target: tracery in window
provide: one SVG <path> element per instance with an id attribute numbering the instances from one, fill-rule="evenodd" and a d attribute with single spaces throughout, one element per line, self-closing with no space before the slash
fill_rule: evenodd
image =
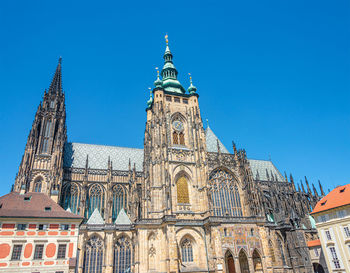
<path id="1" fill-rule="evenodd" d="M 179 135 L 179 144 L 181 145 L 185 145 L 184 133 L 182 132 L 180 132 Z"/>
<path id="2" fill-rule="evenodd" d="M 83 268 L 83 272 L 86 273 L 102 273 L 103 264 L 104 246 L 102 239 L 96 236 L 92 236 L 85 246 L 84 263 Z"/>
<path id="3" fill-rule="evenodd" d="M 44 180 L 40 177 L 36 179 L 34 183 L 34 192 L 41 192 L 42 188 L 42 180 Z"/>
<path id="4" fill-rule="evenodd" d="M 48 120 L 46 124 L 46 126 L 44 132 L 42 148 L 41 153 L 48 153 L 48 151 L 49 139 L 52 125 L 52 121 L 50 120 Z"/>
<path id="5" fill-rule="evenodd" d="M 189 195 L 187 178 L 183 176 L 178 179 L 176 184 L 177 186 L 177 202 L 182 204 L 186 204 L 190 203 L 189 199 Z"/>
<path id="6" fill-rule="evenodd" d="M 101 214 L 102 218 L 103 217 L 101 209 L 104 201 L 104 195 L 101 186 L 97 184 L 95 184 L 90 188 L 89 193 L 89 204 L 88 219 L 96 208 L 97 208 Z"/>
<path id="7" fill-rule="evenodd" d="M 174 131 L 173 134 L 173 144 L 179 144 L 179 142 L 178 133 Z"/>
<path id="8" fill-rule="evenodd" d="M 120 185 L 118 185 L 113 188 L 113 202 L 112 217 L 114 222 L 116 218 L 123 207 L 126 211 L 127 203 L 127 196 L 125 192 L 123 187 Z"/>
<path id="9" fill-rule="evenodd" d="M 226 171 L 221 169 L 217 169 L 210 174 L 209 181 L 210 191 L 212 203 L 213 211 L 214 216 L 228 216 L 239 217 L 243 215 L 242 212 L 240 196 L 236 182 L 234 178 L 231 174 Z"/>
<path id="10" fill-rule="evenodd" d="M 192 244 L 190 240 L 186 238 L 186 240 L 185 238 L 181 244 L 181 248 L 182 262 L 193 262 L 193 253 Z"/>
<path id="11" fill-rule="evenodd" d="M 114 266 L 113 273 L 124 273 L 131 272 L 131 257 L 132 259 L 131 253 L 132 255 L 131 248 L 131 244 L 129 240 L 125 237 L 123 236 L 117 240 L 115 245 L 114 248 Z"/>
<path id="12" fill-rule="evenodd" d="M 78 214 L 79 210 L 80 202 L 79 190 L 77 185 L 69 183 L 64 188 L 63 193 L 62 204 L 64 209 L 66 209 L 70 208 L 70 209 L 73 213 Z"/>

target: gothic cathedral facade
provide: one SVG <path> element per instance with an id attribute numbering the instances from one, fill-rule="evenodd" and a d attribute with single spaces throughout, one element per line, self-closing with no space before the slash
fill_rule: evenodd
<path id="1" fill-rule="evenodd" d="M 320 194 L 306 182 L 307 189 L 296 188 L 292 177 L 283 176 L 270 161 L 248 159 L 244 149 L 237 149 L 234 143 L 231 153 L 216 136 L 209 126 L 205 130 L 202 121 L 197 90 L 193 83 L 186 91 L 178 80 L 172 54 L 167 43 L 164 58 L 164 67 L 157 79 L 146 109 L 147 117 L 144 135 L 144 149 L 67 142 L 65 99 L 61 81 L 61 59 L 49 88 L 44 94 L 43 100 L 38 107 L 15 182 L 13 191 L 42 192 L 47 194 L 64 208 L 86 218 L 80 229 L 77 265 L 78 273 L 209 272 L 242 273 L 255 272 L 314 272 L 307 244 L 308 240 L 318 239 L 313 220 L 309 213 L 324 193 L 320 184 Z"/>

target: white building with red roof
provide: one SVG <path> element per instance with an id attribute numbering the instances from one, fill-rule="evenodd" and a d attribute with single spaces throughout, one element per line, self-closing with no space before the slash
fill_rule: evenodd
<path id="1" fill-rule="evenodd" d="M 77 252 L 77 244 L 79 232 L 79 226 L 83 219 L 82 217 L 65 210 L 44 193 L 24 193 L 12 192 L 8 194 L 0 197 L 0 272 L 50 272 L 61 273 L 74 272 L 75 263 Z"/>

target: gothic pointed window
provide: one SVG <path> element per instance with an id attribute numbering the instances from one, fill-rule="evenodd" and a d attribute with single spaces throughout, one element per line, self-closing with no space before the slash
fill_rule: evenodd
<path id="1" fill-rule="evenodd" d="M 68 209 L 68 208 L 73 212 L 71 213 L 79 214 L 80 200 L 78 185 L 69 183 L 64 187 L 63 192 L 62 205 L 64 209 Z"/>
<path id="2" fill-rule="evenodd" d="M 101 186 L 97 184 L 95 184 L 90 188 L 89 193 L 89 204 L 88 217 L 90 217 L 93 212 L 96 208 L 98 209 L 102 217 L 103 217 L 102 212 L 102 208 L 104 200 L 104 196 L 103 193 Z"/>
<path id="3" fill-rule="evenodd" d="M 193 262 L 193 253 L 192 244 L 190 240 L 186 238 L 181 244 L 181 250 L 182 262 L 186 263 L 187 262 Z"/>
<path id="4" fill-rule="evenodd" d="M 124 273 L 131 272 L 131 261 L 132 255 L 131 244 L 129 240 L 125 237 L 123 236 L 117 240 L 115 245 L 114 248 L 114 264 L 113 273 Z"/>
<path id="5" fill-rule="evenodd" d="M 214 216 L 223 216 L 240 217 L 243 215 L 242 212 L 240 196 L 236 182 L 234 178 L 231 174 L 226 171 L 221 169 L 217 169 L 210 174 L 209 180 L 210 191 Z"/>
<path id="6" fill-rule="evenodd" d="M 181 145 L 185 145 L 184 133 L 182 132 L 180 132 L 179 135 L 179 144 Z"/>
<path id="7" fill-rule="evenodd" d="M 42 148 L 41 153 L 48 153 L 49 139 L 51 131 L 52 123 L 52 121 L 50 120 L 48 120 L 45 127 L 43 139 Z"/>
<path id="8" fill-rule="evenodd" d="M 102 239 L 96 236 L 92 236 L 85 246 L 84 261 L 83 269 L 83 273 L 102 273 L 103 266 L 104 246 Z"/>
<path id="9" fill-rule="evenodd" d="M 179 144 L 179 142 L 178 133 L 174 131 L 173 134 L 173 144 Z"/>
<path id="10" fill-rule="evenodd" d="M 189 198 L 188 183 L 186 177 L 183 176 L 178 179 L 176 184 L 177 186 L 177 202 L 183 204 L 188 204 L 190 203 Z"/>
<path id="11" fill-rule="evenodd" d="M 119 185 L 118 185 L 113 188 L 113 202 L 112 217 L 114 222 L 116 218 L 123 207 L 125 211 L 126 210 L 127 202 L 127 196 L 123 187 Z"/>
<path id="12" fill-rule="evenodd" d="M 34 183 L 34 192 L 41 192 L 42 188 L 42 178 L 40 177 L 36 179 Z"/>

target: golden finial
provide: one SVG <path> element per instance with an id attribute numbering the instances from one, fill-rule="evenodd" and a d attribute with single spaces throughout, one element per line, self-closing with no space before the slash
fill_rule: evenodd
<path id="1" fill-rule="evenodd" d="M 152 96 L 152 88 L 150 87 L 148 87 L 150 94 L 151 98 Z"/>
<path id="2" fill-rule="evenodd" d="M 188 74 L 190 77 L 190 82 L 192 85 L 192 78 L 191 73 L 188 73 Z"/>
<path id="3" fill-rule="evenodd" d="M 160 68 L 156 67 L 155 68 L 157 72 L 157 77 L 159 77 L 159 69 Z"/>
<path id="4" fill-rule="evenodd" d="M 166 34 L 165 37 L 166 44 L 168 45 L 168 34 Z"/>

